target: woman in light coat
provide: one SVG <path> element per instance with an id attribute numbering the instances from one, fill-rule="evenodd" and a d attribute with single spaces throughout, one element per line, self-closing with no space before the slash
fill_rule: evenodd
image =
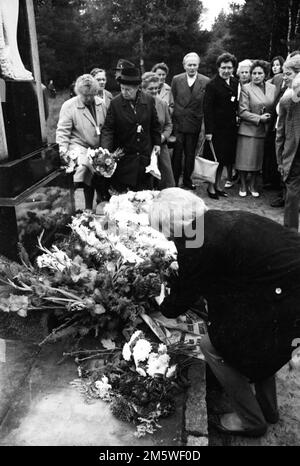
<path id="1" fill-rule="evenodd" d="M 161 179 L 158 183 L 159 189 L 163 189 L 173 187 L 175 186 L 175 182 L 172 168 L 170 155 L 167 142 L 172 132 L 173 127 L 169 110 L 167 103 L 158 97 L 159 82 L 159 78 L 154 72 L 145 72 L 142 77 L 142 89 L 147 93 L 151 95 L 155 98 L 155 105 L 161 129 L 161 151 L 158 160 L 158 166 L 161 173 Z"/>
<path id="2" fill-rule="evenodd" d="M 285 82 L 288 87 L 279 102 L 279 114 L 276 133 L 276 148 L 278 167 L 286 186 L 286 193 L 284 215 L 284 225 L 291 228 L 298 230 L 299 224 L 300 175 L 300 98 L 297 94 L 300 88 L 300 54 L 286 60 L 283 66 L 283 74 Z"/>
<path id="3" fill-rule="evenodd" d="M 250 194 L 254 197 L 259 197 L 256 187 L 256 179 L 257 175 L 262 169 L 264 150 L 264 141 L 267 131 L 267 124 L 270 119 L 273 105 L 275 99 L 276 89 L 274 85 L 265 81 L 268 74 L 268 63 L 261 60 L 255 60 L 250 68 L 251 82 L 242 87 L 239 105 L 239 111 L 240 125 L 238 131 L 236 162 L 236 169 L 240 171 L 241 185 L 239 195 L 244 198 L 247 194 L 247 174 L 250 174 L 249 188 Z"/>
<path id="4" fill-rule="evenodd" d="M 159 78 L 159 83 L 158 94 L 157 94 L 159 98 L 167 103 L 168 105 L 171 117 L 174 109 L 174 99 L 172 94 L 171 87 L 165 82 L 166 78 L 169 73 L 169 69 L 167 65 L 165 63 L 161 62 L 154 65 L 151 71 L 155 73 L 156 73 Z"/>
<path id="5" fill-rule="evenodd" d="M 74 175 L 74 179 L 75 187 L 83 186 L 85 199 L 85 205 L 86 209 L 92 210 L 94 193 L 95 187 L 99 196 L 104 196 L 106 189 L 104 187 L 105 179 L 101 177 L 95 178 L 93 169 L 88 160 L 87 153 L 89 148 L 95 149 L 99 147 L 101 130 L 104 123 L 106 112 L 107 110 L 102 100 L 97 96 L 99 89 L 98 83 L 90 74 L 86 74 L 79 77 L 76 82 L 75 87 L 76 96 L 64 102 L 60 111 L 59 119 L 56 134 L 56 142 L 58 143 L 61 156 L 68 154 L 73 154 L 77 156 L 78 166 Z"/>

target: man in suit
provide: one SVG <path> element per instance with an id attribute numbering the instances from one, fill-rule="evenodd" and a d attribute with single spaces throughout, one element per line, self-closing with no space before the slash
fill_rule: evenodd
<path id="1" fill-rule="evenodd" d="M 183 178 L 183 186 L 189 189 L 196 189 L 192 183 L 191 176 L 194 168 L 195 152 L 203 117 L 203 98 L 206 85 L 209 81 L 208 77 L 198 73 L 200 58 L 196 53 L 192 52 L 185 55 L 183 61 L 184 73 L 174 76 L 171 85 L 171 89 L 174 99 L 174 112 L 173 116 L 174 132 L 176 139 L 172 163 L 176 186 L 178 186 L 180 176 L 181 174 L 183 150 L 185 155 Z"/>

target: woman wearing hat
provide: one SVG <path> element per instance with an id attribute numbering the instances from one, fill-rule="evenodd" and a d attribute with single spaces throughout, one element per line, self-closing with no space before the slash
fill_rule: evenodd
<path id="1" fill-rule="evenodd" d="M 135 190 L 150 189 L 152 186 L 152 175 L 146 173 L 146 168 L 150 163 L 150 158 L 153 148 L 159 155 L 161 141 L 160 126 L 155 106 L 155 101 L 152 96 L 146 94 L 140 90 L 141 79 L 139 71 L 135 68 L 124 68 L 118 80 L 120 84 L 121 93 L 112 100 L 104 124 L 101 135 L 101 146 L 111 151 L 119 147 L 124 150 L 125 155 L 119 162 L 116 170 L 111 180 L 113 187 L 120 192 L 130 189 Z"/>
<path id="2" fill-rule="evenodd" d="M 220 417 L 216 427 L 224 433 L 258 437 L 266 432 L 268 424 L 276 423 L 279 417 L 276 396 L 275 373 L 292 358 L 295 344 L 300 336 L 300 236 L 271 220 L 249 212 L 235 211 L 208 210 L 200 198 L 179 188 L 170 188 L 160 192 L 159 196 L 153 201 L 150 211 L 150 224 L 175 242 L 178 253 L 178 275 L 171 286 L 171 291 L 161 305 L 161 311 L 165 317 L 173 318 L 183 314 L 196 303 L 201 296 L 207 300 L 208 310 L 207 335 L 201 338 L 200 346 L 208 364 L 230 398 L 233 411 Z M 255 393 L 249 383 L 254 383 Z"/>
<path id="3" fill-rule="evenodd" d="M 300 54 L 287 59 L 283 66 L 283 75 L 287 89 L 279 101 L 279 114 L 276 135 L 276 147 L 278 167 L 286 187 L 286 193 L 284 213 L 284 225 L 291 228 L 298 230 L 299 224 L 300 177 L 300 85 Z"/>

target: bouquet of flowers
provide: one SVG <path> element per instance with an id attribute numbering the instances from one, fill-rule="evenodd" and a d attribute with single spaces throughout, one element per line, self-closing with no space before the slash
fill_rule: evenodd
<path id="1" fill-rule="evenodd" d="M 97 335 L 113 337 L 121 329 L 132 330 L 136 327 L 142 314 L 149 314 L 157 307 L 155 299 L 160 293 L 162 284 L 167 283 L 174 273 L 173 265 L 176 260 L 176 250 L 174 244 L 170 242 L 160 233 L 138 220 L 152 194 L 145 192 L 143 201 L 137 199 L 139 193 L 135 193 L 130 202 L 133 209 L 131 218 L 116 220 L 113 207 L 101 220 L 88 212 L 74 218 L 70 226 L 71 234 L 58 242 L 50 249 L 44 248 L 41 236 L 38 245 L 43 254 L 38 257 L 35 265 L 31 264 L 23 254 L 23 265 L 0 260 L 0 281 L 8 286 L 10 296 L 0 303 L 2 310 L 26 316 L 29 309 L 54 309 L 62 323 L 45 341 L 55 341 L 66 334 L 84 335 L 92 331 Z M 127 201 L 132 196 L 128 192 Z"/>
<path id="2" fill-rule="evenodd" d="M 80 364 L 78 370 L 80 378 L 73 382 L 86 396 L 87 400 L 96 399 L 101 399 L 110 403 L 110 407 L 114 415 L 121 420 L 133 423 L 137 426 L 136 436 L 140 437 L 148 433 L 152 434 L 159 426 L 158 422 L 159 418 L 169 416 L 175 409 L 175 404 L 171 394 L 180 387 L 175 383 L 177 372 L 177 364 L 171 364 L 171 358 L 165 345 L 155 343 L 146 339 L 144 333 L 139 330 L 133 333 L 129 341 L 123 347 L 122 351 L 115 351 L 109 361 L 103 366 L 98 369 L 86 369 Z"/>
<path id="3" fill-rule="evenodd" d="M 117 162 L 124 156 L 124 151 L 119 148 L 112 153 L 107 150 L 109 149 L 104 149 L 100 147 L 100 148 L 94 150 L 89 148 L 88 153 L 88 159 L 94 171 L 102 176 L 106 178 L 111 178 L 115 171 L 117 166 Z"/>
<path id="4" fill-rule="evenodd" d="M 78 160 L 80 156 L 81 156 L 83 152 L 86 152 L 86 149 L 84 148 L 76 150 L 69 150 L 61 148 L 60 149 L 60 153 L 61 163 L 64 168 L 66 173 L 73 173 L 76 169 L 77 168 L 79 163 Z"/>

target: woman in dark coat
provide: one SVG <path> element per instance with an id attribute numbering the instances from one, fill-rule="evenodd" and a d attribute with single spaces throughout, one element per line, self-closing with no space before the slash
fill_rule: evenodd
<path id="1" fill-rule="evenodd" d="M 161 141 L 160 125 L 155 106 L 155 101 L 153 97 L 142 92 L 139 87 L 141 80 L 140 75 L 138 70 L 134 68 L 125 68 L 118 79 L 121 89 L 121 93 L 112 99 L 101 134 L 101 146 L 111 151 L 119 147 L 124 149 L 125 155 L 120 160 L 111 181 L 114 188 L 121 192 L 129 188 L 135 190 L 150 189 L 152 182 L 152 175 L 145 173 L 145 169 L 150 163 L 150 156 L 153 149 L 159 154 Z"/>
<path id="2" fill-rule="evenodd" d="M 236 58 L 227 52 L 218 57 L 217 62 L 218 74 L 207 84 L 204 97 L 204 117 L 206 140 L 210 141 L 212 140 L 219 164 L 215 185 L 210 184 L 208 188 L 208 193 L 211 198 L 216 199 L 220 196 L 228 196 L 221 186 L 221 178 L 224 165 L 227 169 L 228 175 L 228 180 L 231 181 L 232 173 L 232 169 L 235 158 L 237 131 L 237 113 L 238 105 L 237 100 L 238 84 L 238 80 L 232 76 L 236 62 Z"/>
<path id="3" fill-rule="evenodd" d="M 161 308 L 162 313 L 167 317 L 175 317 L 186 312 L 202 295 L 208 301 L 208 334 L 201 341 L 201 348 L 212 370 L 230 397 L 235 413 L 223 415 L 218 426 L 223 432 L 252 436 L 262 435 L 266 431 L 267 422 L 274 423 L 278 420 L 275 380 L 274 374 L 291 359 L 295 339 L 300 337 L 300 235 L 266 218 L 247 212 L 210 210 L 205 212 L 202 201 L 191 193 L 183 192 L 177 188 L 163 190 L 151 207 L 151 225 L 157 228 L 159 218 L 175 218 L 170 232 L 178 251 L 179 274 Z M 256 395 L 254 395 L 249 382 L 255 383 Z M 190 242 L 194 231 L 195 246 Z M 179 215 L 184 212 L 184 223 Z M 194 226 L 188 229 L 188 222 Z"/>

